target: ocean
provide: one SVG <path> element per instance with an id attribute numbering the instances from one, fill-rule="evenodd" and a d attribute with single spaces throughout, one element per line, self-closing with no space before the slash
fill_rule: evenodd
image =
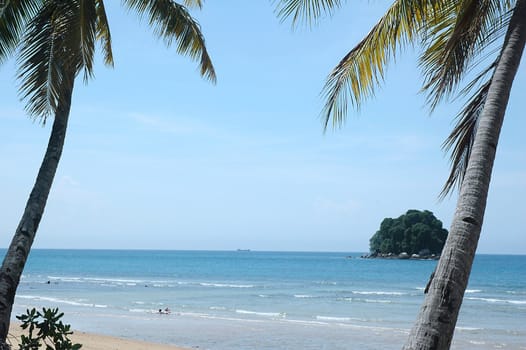
<path id="1" fill-rule="evenodd" d="M 195 348 L 217 350 L 266 349 L 401 349 L 424 298 L 423 290 L 437 262 L 424 260 L 388 260 L 359 258 L 363 253 L 271 252 L 247 251 L 135 251 L 113 250 L 32 250 L 15 299 L 14 313 L 19 314 L 32 307 L 58 307 L 65 313 L 64 320 L 78 330 Z M 452 349 L 526 349 L 526 256 L 510 255 L 477 255 L 455 333 Z M 170 308 L 170 314 L 159 314 L 158 309 Z"/>

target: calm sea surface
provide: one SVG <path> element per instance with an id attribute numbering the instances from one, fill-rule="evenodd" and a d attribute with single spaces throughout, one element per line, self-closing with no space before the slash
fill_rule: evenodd
<path id="1" fill-rule="evenodd" d="M 73 329 L 205 349 L 400 349 L 423 301 L 423 289 L 437 261 L 380 260 L 356 258 L 362 253 L 340 253 L 176 251 L 50 250 L 33 250 L 18 289 L 14 311 L 19 314 L 29 307 L 58 307 L 66 313 L 65 322 L 72 324 Z M 526 349 L 526 256 L 478 255 L 476 259 L 455 335 L 453 349 Z M 158 314 L 158 309 L 171 308 L 170 315 Z"/>

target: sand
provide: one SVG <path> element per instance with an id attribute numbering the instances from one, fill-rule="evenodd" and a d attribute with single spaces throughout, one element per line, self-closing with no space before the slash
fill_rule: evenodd
<path id="1" fill-rule="evenodd" d="M 79 343 L 83 345 L 81 350 L 142 350 L 146 349 L 151 350 L 190 350 L 184 348 L 168 345 L 151 343 L 135 340 L 124 339 L 115 337 L 89 333 L 78 331 L 74 331 L 74 334 L 69 337 L 75 343 Z M 19 338 L 22 330 L 17 323 L 11 324 L 10 331 L 10 339 L 13 349 L 19 348 L 16 345 L 18 342 L 17 338 Z"/>

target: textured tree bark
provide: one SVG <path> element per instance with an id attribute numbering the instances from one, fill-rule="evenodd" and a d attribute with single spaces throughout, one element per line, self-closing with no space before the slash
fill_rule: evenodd
<path id="1" fill-rule="evenodd" d="M 26 205 L 23 215 L 4 258 L 0 273 L 0 350 L 10 349 L 6 341 L 9 329 L 11 313 L 17 288 L 45 207 L 62 152 L 64 144 L 71 102 L 71 98 L 73 87 L 73 78 L 71 86 L 67 89 L 63 99 L 59 104 L 56 112 L 52 129 L 46 152 L 34 185 Z"/>
<path id="2" fill-rule="evenodd" d="M 478 129 L 457 204 L 456 211 L 445 247 L 416 322 L 403 349 L 436 350 L 450 349 L 454 331 L 464 294 L 468 281 L 483 221 L 489 185 L 499 136 L 513 81 L 520 63 L 526 39 L 526 0 L 517 0 L 502 49 L 483 111 L 480 117 Z"/>

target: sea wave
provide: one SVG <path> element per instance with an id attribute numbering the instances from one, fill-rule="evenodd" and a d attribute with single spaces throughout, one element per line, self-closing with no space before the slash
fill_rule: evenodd
<path id="1" fill-rule="evenodd" d="M 484 341 L 479 341 L 471 340 L 468 342 L 474 345 L 484 345 L 487 343 Z"/>
<path id="2" fill-rule="evenodd" d="M 49 275 L 51 276 L 47 276 L 48 280 L 57 282 L 82 283 L 89 283 L 107 286 L 126 286 L 149 285 L 157 287 L 171 287 L 175 284 L 188 284 L 188 282 L 182 282 L 163 280 L 134 279 L 117 277 L 91 277 L 81 276 L 83 277 L 75 276 L 53 276 Z"/>
<path id="3" fill-rule="evenodd" d="M 49 281 L 60 282 L 69 282 L 80 283 L 84 283 L 87 281 L 85 281 L 80 277 L 60 276 L 47 276 L 47 278 Z"/>
<path id="4" fill-rule="evenodd" d="M 227 308 L 222 306 L 212 306 L 208 308 L 211 310 L 221 310 L 219 311 L 227 310 Z"/>
<path id="5" fill-rule="evenodd" d="M 367 303 L 392 303 L 392 301 L 391 300 L 379 299 L 365 299 L 363 300 Z"/>
<path id="6" fill-rule="evenodd" d="M 483 291 L 479 289 L 478 289 L 466 289 L 465 292 L 466 294 L 479 293 Z M 425 289 L 425 287 L 415 287 L 416 290 L 424 291 Z"/>
<path id="7" fill-rule="evenodd" d="M 254 285 L 248 284 L 231 284 L 219 283 L 215 283 L 201 282 L 203 283 L 199 283 L 199 285 L 207 287 L 229 288 L 254 288 Z"/>
<path id="8" fill-rule="evenodd" d="M 384 299 L 367 299 L 357 298 L 348 297 L 344 298 L 338 298 L 337 300 L 343 301 L 354 302 L 373 303 L 390 303 L 394 302 L 392 300 Z"/>
<path id="9" fill-rule="evenodd" d="M 38 301 L 38 300 L 43 301 L 58 303 L 76 306 L 90 307 L 99 308 L 107 308 L 108 306 L 104 304 L 87 303 L 83 302 L 69 300 L 50 297 L 39 296 L 31 295 L 16 295 L 16 298 L 33 300 Z"/>
<path id="10" fill-rule="evenodd" d="M 465 292 L 467 294 L 479 293 L 483 291 L 479 289 L 466 289 Z"/>
<path id="11" fill-rule="evenodd" d="M 153 310 L 140 308 L 131 308 L 127 310 L 130 312 L 135 313 L 153 313 Z"/>
<path id="12" fill-rule="evenodd" d="M 47 276 L 47 280 L 57 283 L 84 283 L 95 284 L 106 287 L 126 287 L 147 286 L 157 288 L 173 288 L 179 286 L 196 286 L 207 287 L 230 288 L 252 288 L 255 286 L 251 284 L 219 283 L 213 282 L 187 281 L 147 279 L 134 279 L 118 277 L 66 276 Z"/>
<path id="13" fill-rule="evenodd" d="M 302 294 L 296 294 L 295 293 L 294 298 L 314 298 L 316 297 L 312 295 Z"/>
<path id="14" fill-rule="evenodd" d="M 516 291 L 518 290 L 512 291 L 509 290 L 505 292 L 508 294 L 519 295 L 526 295 L 526 291 L 521 291 L 523 290 Z"/>
<path id="15" fill-rule="evenodd" d="M 406 295 L 409 293 L 390 291 L 354 291 L 350 292 L 353 294 L 364 295 L 388 295 L 399 296 Z"/>
<path id="16" fill-rule="evenodd" d="M 338 285 L 338 282 L 332 281 L 317 281 L 313 283 L 316 283 L 314 284 L 325 285 L 331 285 L 333 286 Z"/>
<path id="17" fill-rule="evenodd" d="M 322 321 L 337 322 L 351 322 L 352 320 L 352 318 L 348 317 L 342 317 L 324 316 L 316 316 L 316 320 Z"/>
<path id="18" fill-rule="evenodd" d="M 177 286 L 197 286 L 206 287 L 229 288 L 252 288 L 256 287 L 252 284 L 225 283 L 202 281 L 185 281 L 146 279 L 135 279 L 116 277 L 97 277 L 75 276 L 54 276 L 49 275 L 47 279 L 54 282 L 71 283 L 87 283 L 96 284 L 102 286 L 122 286 L 124 287 L 147 286 L 158 288 L 173 288 Z"/>
<path id="19" fill-rule="evenodd" d="M 504 303 L 520 305 L 526 305 L 526 301 L 524 300 L 510 300 L 506 299 L 490 298 L 472 297 L 468 297 L 465 299 L 471 300 L 488 302 L 489 303 Z"/>
<path id="20" fill-rule="evenodd" d="M 465 331 L 469 332 L 480 331 L 484 329 L 482 328 L 470 327 L 464 327 L 458 326 L 454 329 L 461 331 Z"/>
<path id="21" fill-rule="evenodd" d="M 280 312 L 259 312 L 246 310 L 240 309 L 235 310 L 235 312 L 239 314 L 252 315 L 267 317 L 280 318 L 284 318 L 286 317 L 286 313 Z"/>

